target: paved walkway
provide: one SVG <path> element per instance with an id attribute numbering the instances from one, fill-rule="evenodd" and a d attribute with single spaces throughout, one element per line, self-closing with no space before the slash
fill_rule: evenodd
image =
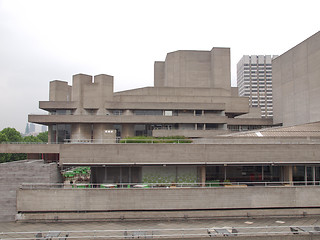
<path id="1" fill-rule="evenodd" d="M 96 222 L 67 222 L 45 223 L 2 222 L 0 224 L 0 239 L 19 238 L 34 239 L 37 232 L 45 235 L 49 233 L 59 232 L 61 238 L 67 234 L 71 237 L 77 237 L 87 239 L 97 236 L 121 237 L 128 236 L 154 235 L 167 235 L 186 236 L 189 234 L 197 234 L 208 235 L 207 229 L 228 227 L 237 229 L 242 233 L 265 231 L 272 232 L 279 231 L 285 233 L 290 231 L 290 226 L 320 226 L 320 217 L 301 217 L 291 218 L 260 218 L 254 219 L 250 218 L 242 219 L 199 220 L 169 221 L 142 221 Z"/>

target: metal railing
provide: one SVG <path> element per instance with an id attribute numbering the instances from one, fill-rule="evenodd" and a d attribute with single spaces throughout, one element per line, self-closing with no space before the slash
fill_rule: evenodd
<path id="1" fill-rule="evenodd" d="M 308 225 L 306 226 L 275 226 L 253 227 L 243 227 L 239 226 L 221 227 L 218 226 L 209 228 L 187 228 L 165 229 L 154 229 L 150 228 L 140 229 L 105 230 L 93 230 L 71 231 L 62 231 L 58 230 L 52 231 L 28 232 L 0 232 L 0 239 L 5 240 L 14 240 L 21 239 L 19 240 L 42 239 L 117 239 L 130 239 L 141 238 L 145 239 L 160 238 L 174 238 L 178 239 L 195 238 L 222 237 L 229 237 L 245 236 L 249 237 L 262 236 L 284 236 L 300 234 L 301 235 L 320 235 L 320 226 Z"/>
<path id="2" fill-rule="evenodd" d="M 43 142 L 1 142 L 0 144 L 111 144 L 120 143 L 127 144 L 132 143 L 153 144 L 167 143 L 168 144 L 178 144 L 189 143 L 187 144 L 193 143 L 193 139 L 168 139 L 164 138 L 144 139 L 133 139 L 135 138 L 129 139 L 113 138 L 111 139 L 66 139 L 65 138 L 63 142 L 49 142 L 51 143 Z"/>
<path id="3" fill-rule="evenodd" d="M 131 143 L 141 143 L 145 144 L 166 143 L 173 144 L 178 143 L 176 144 L 189 143 L 193 143 L 193 139 L 176 139 L 158 138 L 146 139 L 132 138 L 128 139 L 124 138 L 116 138 L 114 139 L 66 139 L 65 138 L 64 143 L 69 144 L 99 144 L 118 143 L 122 143 L 126 144 Z"/>
<path id="4" fill-rule="evenodd" d="M 43 142 L 1 142 L 0 144 L 47 144 L 49 143 Z"/>
<path id="5" fill-rule="evenodd" d="M 309 186 L 320 187 L 320 181 L 293 181 L 291 182 L 212 182 L 200 183 L 196 182 L 188 183 L 167 183 L 169 182 L 161 183 L 98 183 L 74 183 L 23 183 L 20 185 L 20 189 L 132 189 L 130 188 L 139 189 L 144 189 L 169 188 L 173 189 L 178 188 L 225 188 L 233 188 L 244 187 L 242 188 L 251 187 L 302 187 Z"/>

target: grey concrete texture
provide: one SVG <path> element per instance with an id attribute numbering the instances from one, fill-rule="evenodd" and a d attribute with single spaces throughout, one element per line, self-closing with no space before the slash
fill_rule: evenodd
<path id="1" fill-rule="evenodd" d="M 301 139 L 294 139 L 282 140 L 270 138 L 265 139 L 233 138 L 226 138 L 220 140 L 210 140 L 211 143 L 203 144 L 136 144 L 132 143 L 128 144 L 38 144 L 35 146 L 32 144 L 0 144 L 0 152 L 7 153 L 60 153 L 60 164 L 78 165 L 127 164 L 197 164 L 241 164 L 248 163 L 291 164 L 302 163 L 315 164 L 319 163 L 320 155 L 320 148 L 318 142 Z"/>
<path id="2" fill-rule="evenodd" d="M 127 96 L 151 96 L 149 95 L 158 96 L 179 96 L 192 97 L 196 96 L 201 97 L 214 97 L 212 96 L 221 97 L 229 97 L 230 95 L 230 90 L 224 89 L 213 88 L 187 87 L 160 87 L 154 86 L 156 87 L 146 87 L 135 89 L 133 89 L 117 92 L 114 93 L 114 97 Z M 235 95 L 236 98 L 239 95 Z"/>
<path id="3" fill-rule="evenodd" d="M 167 211 L 122 211 L 78 212 L 46 212 L 42 213 L 38 212 L 19 213 L 17 216 L 17 221 L 26 222 L 43 221 L 41 222 L 72 221 L 77 221 L 81 220 L 92 221 L 142 221 L 146 220 L 150 221 L 154 220 L 171 221 L 200 220 L 205 219 L 225 219 L 252 218 L 256 219 L 263 218 L 277 218 L 300 217 L 307 217 L 316 216 L 320 214 L 320 210 L 313 208 L 299 208 L 297 209 L 287 208 L 281 209 L 247 209 L 243 210 L 233 209 L 231 211 L 225 210 L 181 210 L 177 211 L 173 210 Z"/>
<path id="4" fill-rule="evenodd" d="M 145 123 L 227 123 L 227 116 L 200 116 L 202 117 L 196 116 L 150 116 L 128 115 L 113 116 L 91 115 L 29 115 L 28 121 L 33 122 L 46 124 L 61 123 L 119 123 L 117 124 L 126 123 L 134 123 L 138 124 Z M 244 122 L 242 119 L 240 121 Z M 265 121 L 261 121 L 262 123 Z"/>
<path id="5" fill-rule="evenodd" d="M 230 90 L 230 78 L 230 48 L 214 48 L 210 51 L 188 51 L 182 50 L 168 53 L 164 62 L 155 62 L 154 69 L 154 74 L 155 86 L 164 87 L 189 87 L 220 88 Z"/>
<path id="6" fill-rule="evenodd" d="M 60 145 L 58 144 L 0 144 L 0 153 L 59 153 Z"/>
<path id="7" fill-rule="evenodd" d="M 98 164 L 159 164 L 225 164 L 264 163 L 290 164 L 299 163 L 311 163 L 309 164 L 319 163 L 320 155 L 320 149 L 319 144 L 233 144 L 141 144 L 93 144 L 89 145 L 85 144 L 69 144 L 60 146 L 60 164 Z"/>
<path id="8" fill-rule="evenodd" d="M 312 122 L 320 121 L 320 114 L 319 110 L 320 106 L 320 42 L 320 32 L 317 33 L 275 59 L 272 61 L 273 75 L 273 94 L 274 116 L 274 124 L 282 123 L 285 126 L 289 126 Z"/>
<path id="9" fill-rule="evenodd" d="M 14 222 L 2 223 L 0 226 L 0 232 L 5 234 L 7 238 L 29 237 L 34 238 L 35 233 L 42 232 L 44 233 L 56 231 L 63 233 L 69 233 L 70 238 L 75 239 L 86 236 L 88 236 L 84 239 L 94 239 L 94 235 L 99 239 L 111 239 L 111 236 L 124 237 L 125 230 L 129 234 L 136 230 L 144 231 L 153 235 L 153 239 L 159 239 L 154 235 L 167 235 L 166 239 L 193 239 L 208 238 L 207 230 L 216 227 L 233 227 L 239 230 L 242 234 L 249 233 L 245 237 L 238 234 L 237 239 L 256 239 L 263 240 L 296 239 L 300 240 L 305 239 L 316 239 L 320 235 L 302 234 L 293 235 L 290 231 L 290 226 L 317 226 L 319 219 L 315 217 L 279 218 L 248 218 L 226 219 L 216 219 L 194 220 L 187 219 L 176 221 L 169 221 L 165 220 L 159 221 L 132 221 L 120 220 L 116 221 L 74 222 L 60 222 L 59 220 L 55 222 L 34 222 L 30 223 L 24 222 Z M 256 236 L 258 235 L 248 236 L 256 227 L 258 233 L 269 232 L 268 236 Z M 226 236 L 222 237 L 215 236 L 213 239 L 226 239 Z M 30 235 L 19 234 L 18 232 L 31 233 Z M 196 237 L 188 235 L 189 233 L 198 234 Z M 279 234 L 270 234 L 275 231 L 279 231 Z M 169 234 L 175 234 L 175 236 L 170 238 Z M 252 229 L 245 229 L 248 227 L 252 227 Z M 281 223 L 277 223 L 280 219 Z"/>
<path id="10" fill-rule="evenodd" d="M 96 211 L 115 211 L 152 210 L 156 211 L 181 210 L 202 210 L 247 209 L 304 208 L 320 207 L 318 197 L 320 193 L 320 188 L 317 186 L 289 187 L 284 186 L 282 187 L 222 187 L 200 188 L 174 188 L 126 189 L 59 189 L 39 190 L 19 189 L 17 193 L 17 212 L 74 212 L 81 211 L 85 212 Z"/>
<path id="11" fill-rule="evenodd" d="M 5 221 L 13 221 L 17 212 L 16 209 L 16 191 L 22 183 L 54 183 L 61 182 L 61 176 L 59 173 L 56 163 L 48 164 L 44 164 L 42 160 L 31 160 L 29 161 L 21 161 L 5 163 L 0 164 L 0 222 Z"/>

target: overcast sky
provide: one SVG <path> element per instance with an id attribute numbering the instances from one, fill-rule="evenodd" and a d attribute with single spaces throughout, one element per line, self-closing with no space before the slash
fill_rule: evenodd
<path id="1" fill-rule="evenodd" d="M 319 0 L 291 1 L 282 0 L 253 1 L 245 0 L 223 1 L 207 0 L 158 0 L 119 0 L 115 1 L 101 0 L 0 0 L 0 107 L 1 111 L 0 130 L 6 127 L 13 127 L 24 133 L 28 113 L 46 113 L 38 109 L 38 100 L 48 101 L 49 80 L 65 80 L 71 84 L 72 75 L 79 73 L 94 75 L 104 73 L 114 76 L 115 91 L 148 86 L 153 86 L 153 61 L 164 61 L 166 53 L 178 50 L 210 50 L 214 47 L 231 47 L 232 86 L 236 86 L 236 65 L 242 56 L 255 54 L 280 55 L 318 31 L 320 26 L 319 7 Z"/>

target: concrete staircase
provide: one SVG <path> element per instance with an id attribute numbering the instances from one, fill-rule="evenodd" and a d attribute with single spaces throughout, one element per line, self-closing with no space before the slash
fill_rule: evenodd
<path id="1" fill-rule="evenodd" d="M 62 181 L 62 179 L 56 163 L 52 163 L 48 164 L 41 160 L 21 160 L 23 161 L 18 161 L 0 164 L 0 222 L 15 221 L 16 209 L 16 191 L 22 183 L 58 183 Z"/>

